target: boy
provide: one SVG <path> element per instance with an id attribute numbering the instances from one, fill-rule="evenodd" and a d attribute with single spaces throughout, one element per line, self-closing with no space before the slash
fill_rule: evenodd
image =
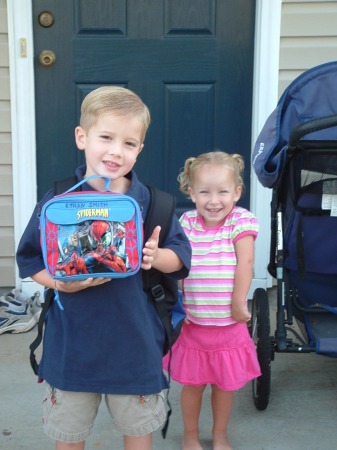
<path id="1" fill-rule="evenodd" d="M 41 205 L 54 196 L 51 189 L 37 206 L 19 244 L 17 259 L 21 278 L 30 277 L 44 286 L 58 289 L 63 312 L 55 301 L 49 310 L 44 338 L 43 353 L 39 369 L 39 376 L 46 381 L 46 392 L 44 398 L 44 431 L 56 441 L 56 450 L 70 449 L 83 450 L 96 416 L 103 393 L 115 428 L 124 435 L 124 449 L 129 450 L 150 450 L 152 446 L 152 432 L 162 426 L 166 420 L 163 390 L 169 386 L 162 370 L 163 327 L 151 301 L 143 289 L 141 270 L 131 277 L 116 279 L 90 278 L 83 281 L 55 281 L 48 275 L 43 262 L 40 245 L 38 212 Z M 143 220 L 146 218 L 150 197 L 148 189 L 139 182 L 133 168 L 138 155 L 142 150 L 146 132 L 150 122 L 150 115 L 147 108 L 136 94 L 126 88 L 111 86 L 97 89 L 88 94 L 82 104 L 80 125 L 75 130 L 75 138 L 78 149 L 85 152 L 86 165 L 78 168 L 76 174 L 79 180 L 95 175 L 109 177 L 111 191 L 126 194 L 136 199 L 142 207 Z M 191 254 L 190 245 L 175 216 L 163 248 L 158 248 L 160 226 L 155 228 L 151 237 L 144 245 L 141 269 L 148 270 L 153 267 L 178 279 L 185 278 L 189 273 Z M 83 190 L 104 190 L 104 179 L 94 179 L 83 185 Z"/>

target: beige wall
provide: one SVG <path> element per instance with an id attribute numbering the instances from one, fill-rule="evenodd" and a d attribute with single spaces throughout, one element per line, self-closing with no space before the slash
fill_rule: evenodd
<path id="1" fill-rule="evenodd" d="M 312 67 L 328 62 L 337 60 L 337 1 L 283 0 L 282 5 L 280 49 L 279 95 L 281 95 L 290 82 L 306 70 Z"/>
<path id="2" fill-rule="evenodd" d="M 10 104 L 9 63 L 8 42 L 7 15 L 6 0 L 0 0 L 0 286 L 14 286 L 14 240 L 13 199 L 12 176 L 11 137 Z"/>

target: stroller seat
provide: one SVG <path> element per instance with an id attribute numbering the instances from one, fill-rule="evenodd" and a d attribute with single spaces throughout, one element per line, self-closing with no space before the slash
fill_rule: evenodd
<path id="1" fill-rule="evenodd" d="M 282 192 L 282 200 L 284 204 L 284 268 L 289 270 L 289 287 L 292 291 L 292 299 L 294 306 L 294 315 L 304 336 L 310 347 L 314 347 L 317 353 L 329 356 L 337 357 L 337 201 L 337 142 L 333 141 L 312 140 L 304 140 L 299 142 L 289 150 L 287 168 L 279 187 Z"/>

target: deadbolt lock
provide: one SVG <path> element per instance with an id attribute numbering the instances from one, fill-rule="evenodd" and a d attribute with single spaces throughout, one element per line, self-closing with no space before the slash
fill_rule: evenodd
<path id="1" fill-rule="evenodd" d="M 55 64 L 56 58 L 55 54 L 53 51 L 49 50 L 43 50 L 40 54 L 39 56 L 39 60 L 42 65 L 46 67 L 50 67 Z"/>
<path id="2" fill-rule="evenodd" d="M 44 27 L 47 28 L 52 26 L 54 22 L 54 18 L 52 14 L 51 13 L 47 11 L 44 11 L 39 14 L 38 19 L 39 24 Z"/>

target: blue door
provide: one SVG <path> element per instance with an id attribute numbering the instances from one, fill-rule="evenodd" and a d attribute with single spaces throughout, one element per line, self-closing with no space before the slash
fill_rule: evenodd
<path id="1" fill-rule="evenodd" d="M 249 207 L 250 158 L 255 0 L 33 0 L 34 31 L 37 155 L 38 193 L 40 199 L 53 180 L 69 176 L 82 161 L 83 152 L 77 152 L 74 140 L 74 129 L 78 123 L 81 101 L 88 92 L 102 85 L 113 84 L 127 87 L 139 94 L 151 111 L 152 120 L 143 151 L 136 165 L 137 174 L 142 181 L 170 192 L 177 196 L 179 213 L 191 205 L 178 191 L 177 175 L 186 158 L 215 148 L 243 154 L 246 165 L 246 193 L 240 204 Z"/>

